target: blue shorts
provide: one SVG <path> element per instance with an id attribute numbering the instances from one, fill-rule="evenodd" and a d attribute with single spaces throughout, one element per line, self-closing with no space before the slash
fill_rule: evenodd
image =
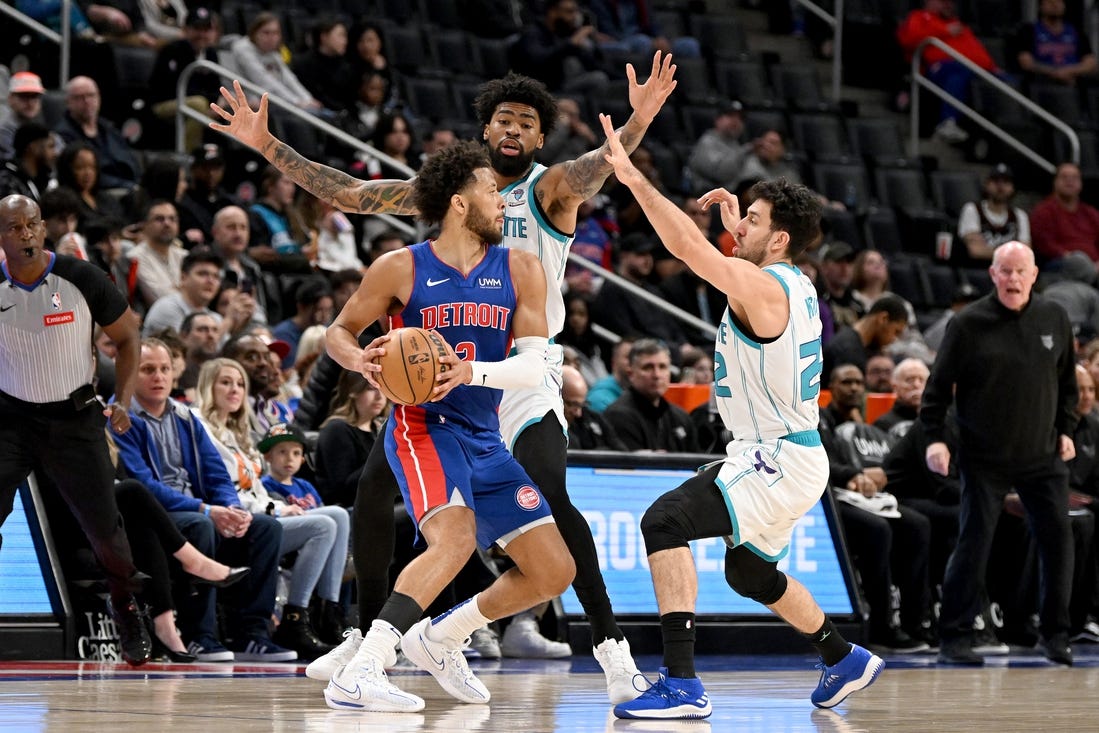
<path id="1" fill-rule="evenodd" d="M 468 506 L 476 515 L 478 544 L 485 549 L 495 543 L 503 547 L 512 539 L 533 527 L 553 521 L 549 506 L 525 471 L 508 451 L 498 431 L 475 431 L 417 407 L 396 406 L 386 424 L 385 440 L 386 456 L 398 482 L 407 509 L 417 526 L 428 513 L 447 504 Z"/>

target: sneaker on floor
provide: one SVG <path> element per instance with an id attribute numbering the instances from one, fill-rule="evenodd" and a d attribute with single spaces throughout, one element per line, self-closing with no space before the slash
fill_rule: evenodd
<path id="1" fill-rule="evenodd" d="M 500 659 L 502 655 L 499 638 L 495 631 L 486 626 L 476 630 L 471 635 L 468 648 L 476 653 L 476 658 L 467 653 L 467 658 L 495 659 Z"/>
<path id="2" fill-rule="evenodd" d="M 351 628 L 343 633 L 343 642 L 326 654 L 309 663 L 305 672 L 307 677 L 319 681 L 328 682 L 338 668 L 350 662 L 361 645 L 363 638 L 359 628 Z"/>
<path id="3" fill-rule="evenodd" d="M 540 632 L 537 619 L 530 615 L 520 615 L 514 617 L 505 630 L 501 642 L 502 656 L 512 658 L 554 659 L 571 656 L 572 652 L 571 648 L 567 643 L 554 641 L 546 638 Z"/>
<path id="4" fill-rule="evenodd" d="M 927 642 L 914 638 L 901 629 L 891 629 L 885 638 L 871 641 L 871 645 L 878 647 L 895 654 L 912 654 L 926 651 L 931 647 Z"/>
<path id="5" fill-rule="evenodd" d="M 1099 644 L 1099 623 L 1093 620 L 1090 620 L 1084 624 L 1080 632 L 1072 637 L 1072 642 L 1093 643 Z"/>
<path id="6" fill-rule="evenodd" d="M 430 640 L 426 634 L 431 618 L 425 618 L 416 624 L 402 637 L 401 648 L 407 658 L 420 668 L 431 673 L 446 692 L 461 701 L 469 703 L 489 703 L 490 694 L 486 687 L 473 675 L 460 648 L 447 648 L 444 643 Z"/>
<path id="7" fill-rule="evenodd" d="M 632 657 L 628 640 L 619 641 L 609 638 L 593 648 L 593 654 L 605 674 L 609 699 L 614 704 L 623 703 L 636 698 L 652 685 L 639 671 Z"/>
<path id="8" fill-rule="evenodd" d="M 241 662 L 282 662 L 297 660 L 297 652 L 281 647 L 268 638 L 257 636 L 245 636 L 234 645 L 233 653 L 236 661 Z"/>
<path id="9" fill-rule="evenodd" d="M 1062 633 L 1055 634 L 1048 638 L 1044 638 L 1040 641 L 1039 646 L 1045 656 L 1052 662 L 1069 666 L 1073 666 L 1073 657 L 1067 633 Z"/>
<path id="10" fill-rule="evenodd" d="M 956 120 L 952 118 L 947 118 L 938 124 L 934 131 L 934 136 L 949 144 L 958 144 L 963 143 L 968 140 L 969 134 L 959 126 Z"/>
<path id="11" fill-rule="evenodd" d="M 124 605 L 116 604 L 108 597 L 107 602 L 107 609 L 115 625 L 119 637 L 122 659 L 132 666 L 141 666 L 149 661 L 152 651 L 152 642 L 145 622 L 146 610 L 130 595 Z"/>
<path id="12" fill-rule="evenodd" d="M 832 708 L 839 704 L 851 694 L 867 687 L 875 681 L 885 664 L 882 659 L 860 646 L 851 643 L 851 651 L 842 659 L 833 666 L 827 666 L 822 663 L 818 666 L 822 671 L 818 685 L 811 695 L 812 704 L 822 708 Z"/>
<path id="13" fill-rule="evenodd" d="M 200 662 L 231 662 L 235 660 L 235 655 L 221 644 L 218 640 L 210 636 L 201 636 L 191 641 L 186 650 Z"/>
<path id="14" fill-rule="evenodd" d="M 983 656 L 975 651 L 972 638 L 968 637 L 941 639 L 939 655 L 937 660 L 939 664 L 962 666 L 981 666 L 985 663 Z"/>
<path id="15" fill-rule="evenodd" d="M 627 719 L 701 719 L 711 716 L 712 707 L 708 696 L 699 678 L 668 678 L 666 667 L 660 667 L 658 680 L 636 698 L 613 706 L 613 712 L 616 717 Z"/>
<path id="16" fill-rule="evenodd" d="M 975 631 L 975 636 L 972 645 L 973 652 L 982 656 L 998 656 L 1007 655 L 1010 650 L 1008 645 L 1000 641 L 993 630 L 987 627 Z"/>
<path id="17" fill-rule="evenodd" d="M 355 655 L 349 663 L 338 668 L 331 678 L 324 692 L 326 703 L 330 708 L 338 710 L 357 710 L 373 712 L 416 712 L 422 710 L 425 704 L 422 698 L 405 692 L 389 681 L 382 661 L 365 655 Z"/>

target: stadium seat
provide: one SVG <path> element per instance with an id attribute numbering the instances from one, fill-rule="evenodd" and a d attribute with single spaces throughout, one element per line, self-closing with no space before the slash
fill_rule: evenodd
<path id="1" fill-rule="evenodd" d="M 792 114 L 791 119 L 792 136 L 797 148 L 807 153 L 813 158 L 841 155 L 847 151 L 846 137 L 841 118 L 833 114 Z"/>
<path id="2" fill-rule="evenodd" d="M 782 101 L 777 99 L 767 83 L 767 77 L 763 64 L 757 60 L 722 60 L 717 62 L 715 70 L 717 89 L 726 97 L 736 100 L 748 106 L 772 106 Z"/>
<path id="3" fill-rule="evenodd" d="M 962 207 L 965 203 L 979 201 L 983 194 L 980 176 L 972 171 L 941 170 L 930 173 L 931 193 L 936 206 L 942 210 L 947 216 L 956 219 L 959 215 Z"/>

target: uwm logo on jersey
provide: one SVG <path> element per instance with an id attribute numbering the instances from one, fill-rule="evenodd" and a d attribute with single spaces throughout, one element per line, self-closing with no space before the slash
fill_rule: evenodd
<path id="1" fill-rule="evenodd" d="M 468 326 L 489 328 L 505 331 L 509 329 L 511 308 L 494 304 L 471 302 L 453 302 L 423 307 L 420 311 L 423 322 L 421 327 L 428 330 L 440 328 Z"/>
<path id="2" fill-rule="evenodd" d="M 483 277 L 478 279 L 478 287 L 486 289 L 501 289 L 503 286 L 503 282 L 501 278 L 487 278 Z"/>

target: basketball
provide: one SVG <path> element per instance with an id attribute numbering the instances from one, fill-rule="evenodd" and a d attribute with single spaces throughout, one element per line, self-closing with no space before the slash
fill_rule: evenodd
<path id="1" fill-rule="evenodd" d="M 415 326 L 390 330 L 390 339 L 385 346 L 386 354 L 374 360 L 383 368 L 375 377 L 383 393 L 395 403 L 406 405 L 417 405 L 429 401 L 436 383 L 436 376 L 446 368 L 439 360 L 448 353 L 447 343 L 437 334 Z"/>

